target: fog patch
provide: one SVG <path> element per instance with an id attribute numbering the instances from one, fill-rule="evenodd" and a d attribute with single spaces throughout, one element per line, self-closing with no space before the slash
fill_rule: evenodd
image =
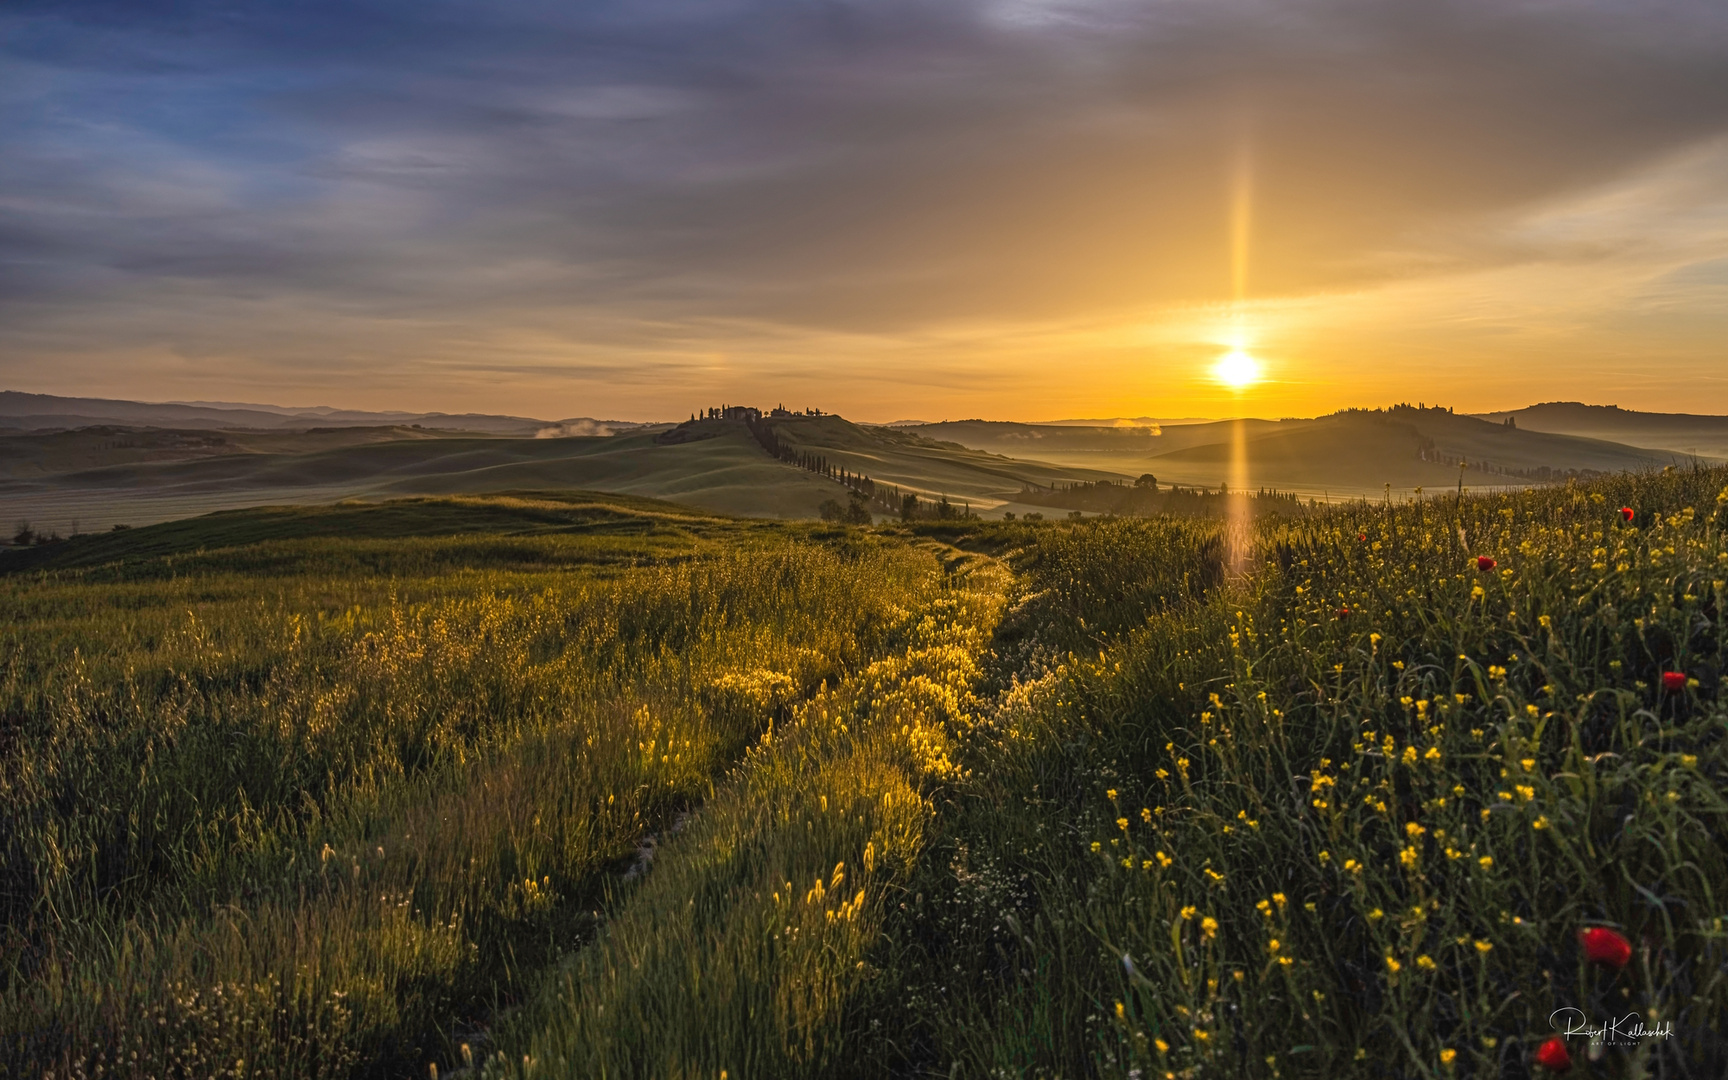
<path id="1" fill-rule="evenodd" d="M 610 437 L 617 433 L 614 427 L 606 423 L 586 418 L 569 420 L 538 429 L 534 437 L 540 439 L 583 437 Z"/>

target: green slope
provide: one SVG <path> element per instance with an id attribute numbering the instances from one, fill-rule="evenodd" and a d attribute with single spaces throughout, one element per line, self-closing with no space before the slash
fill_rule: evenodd
<path id="1" fill-rule="evenodd" d="M 121 523 L 136 525 L 225 509 L 271 503 L 323 503 L 341 499 L 542 489 L 591 489 L 677 501 L 720 513 L 783 518 L 812 517 L 821 501 L 842 494 L 837 484 L 769 457 L 738 423 L 696 443 L 665 445 L 646 433 L 607 438 L 505 439 L 483 437 L 409 438 L 316 448 L 309 452 L 237 452 L 170 462 L 138 461 L 0 481 L 0 525 L 29 520 L 41 530 L 69 531 L 72 520 L 87 531 Z"/>
<path id="2" fill-rule="evenodd" d="M 353 501 L 313 506 L 267 506 L 223 511 L 141 527 L 77 536 L 60 543 L 0 551 L 0 573 L 44 569 L 68 569 L 159 558 L 180 553 L 208 553 L 244 547 L 339 537 L 344 543 L 399 540 L 416 537 L 529 536 L 556 533 L 630 537 L 638 547 L 652 534 L 676 535 L 746 527 L 744 522 L 710 515 L 673 503 L 631 496 L 584 491 L 522 492 L 483 496 L 413 497 L 371 503 Z"/>
<path id="3" fill-rule="evenodd" d="M 833 416 L 797 417 L 772 419 L 769 423 L 779 440 L 795 449 L 822 455 L 831 464 L 922 495 L 969 501 L 975 510 L 1014 509 L 1014 497 L 1027 483 L 1040 485 L 1081 480 L 1120 479 L 1122 473 L 1012 457 L 922 435 L 921 430 L 863 427 Z"/>

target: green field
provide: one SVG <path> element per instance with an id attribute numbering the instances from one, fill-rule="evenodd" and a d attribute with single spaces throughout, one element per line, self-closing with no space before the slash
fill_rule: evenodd
<path id="1" fill-rule="evenodd" d="M 1197 517 L 836 527 L 724 517 L 649 499 L 560 491 L 529 467 L 515 493 L 231 512 L 0 554 L 0 1076 L 424 1076 L 468 1069 L 494 1077 L 1473 1077 L 1543 1075 L 1531 1056 L 1563 1007 L 1600 1022 L 1633 1012 L 1672 1036 L 1569 1052 L 1583 1076 L 1721 1076 L 1728 1067 L 1728 722 L 1721 649 L 1728 574 L 1728 469 L 1648 472 L 1532 491 L 1337 508 L 1236 526 Z M 1632 944 L 1623 968 L 1586 959 L 1577 935 L 1612 927 Z"/>

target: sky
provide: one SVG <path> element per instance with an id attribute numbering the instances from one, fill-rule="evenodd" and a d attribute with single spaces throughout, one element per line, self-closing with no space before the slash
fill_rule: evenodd
<path id="1" fill-rule="evenodd" d="M 722 402 L 816 406 L 859 419 L 1292 416 L 1418 400 L 1473 412 L 1567 399 L 1659 411 L 1728 413 L 1728 5 L 1716 0 L 428 0 L 184 3 L 9 0 L 0 10 L 0 389 L 96 396 L 656 420 Z M 1261 378 L 1243 389 L 1220 384 L 1214 365 L 1239 351 Z"/>

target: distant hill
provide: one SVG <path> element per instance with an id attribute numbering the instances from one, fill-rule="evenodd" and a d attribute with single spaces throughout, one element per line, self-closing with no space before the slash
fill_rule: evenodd
<path id="1" fill-rule="evenodd" d="M 1510 418 L 1520 430 L 1557 433 L 1612 441 L 1689 457 L 1695 455 L 1707 459 L 1728 460 L 1728 416 L 1638 412 L 1613 406 L 1589 405 L 1577 402 L 1549 402 L 1511 411 L 1483 414 L 1483 418 L 1500 423 Z"/>
<path id="2" fill-rule="evenodd" d="M 1459 460 L 1468 462 L 1463 481 L 1470 486 L 1518 486 L 1573 475 L 1657 468 L 1671 462 L 1668 454 L 1602 440 L 1528 430 L 1435 408 L 1400 407 L 1379 411 L 1350 411 L 1313 419 L 1220 421 L 1149 428 L 1057 426 L 966 421 L 903 429 L 905 433 L 1072 467 L 1087 465 L 1132 476 L 1150 472 L 1162 482 L 1214 487 L 1229 480 L 1238 425 L 1247 457 L 1249 484 L 1313 494 L 1378 495 L 1387 484 L 1405 493 L 1419 486 L 1432 490 L 1459 482 Z"/>
<path id="3" fill-rule="evenodd" d="M 300 408 L 232 403 L 155 403 L 113 399 L 65 397 L 0 390 L 0 430 L 40 431 L 115 424 L 197 430 L 303 430 L 315 427 L 421 426 L 529 438 L 545 432 L 562 435 L 561 429 L 578 429 L 585 434 L 605 434 L 651 426 L 632 422 L 573 418 L 551 421 L 505 415 L 387 412 L 333 409 L 326 407 Z"/>
<path id="4" fill-rule="evenodd" d="M 343 440 L 329 430 L 294 436 L 275 447 L 236 448 L 177 460 L 134 460 L 54 473 L 17 469 L 0 482 L 0 527 L 9 532 L 20 521 L 28 520 L 40 531 L 96 530 L 118 523 L 137 525 L 246 506 L 320 503 L 343 499 L 528 490 L 588 489 L 671 500 L 707 510 L 739 515 L 788 518 L 813 517 L 821 501 L 845 494 L 836 483 L 768 457 L 741 424 L 731 424 L 708 440 L 682 445 L 662 445 L 647 431 L 602 438 L 491 438 L 469 434 L 426 437 L 424 431 L 397 438 Z M 61 435 L 0 437 L 0 454 L 12 443 L 53 441 Z M 26 448 L 11 446 L 10 461 L 30 460 Z"/>
<path id="5" fill-rule="evenodd" d="M 797 449 L 819 454 L 833 465 L 921 496 L 967 503 L 975 510 L 998 511 L 1030 508 L 1017 506 L 1016 495 L 1026 486 L 1122 478 L 1117 472 L 1043 462 L 969 447 L 957 439 L 937 437 L 957 425 L 929 425 L 919 428 L 868 427 L 854 424 L 836 415 L 772 418 L 767 423 L 778 439 Z"/>

